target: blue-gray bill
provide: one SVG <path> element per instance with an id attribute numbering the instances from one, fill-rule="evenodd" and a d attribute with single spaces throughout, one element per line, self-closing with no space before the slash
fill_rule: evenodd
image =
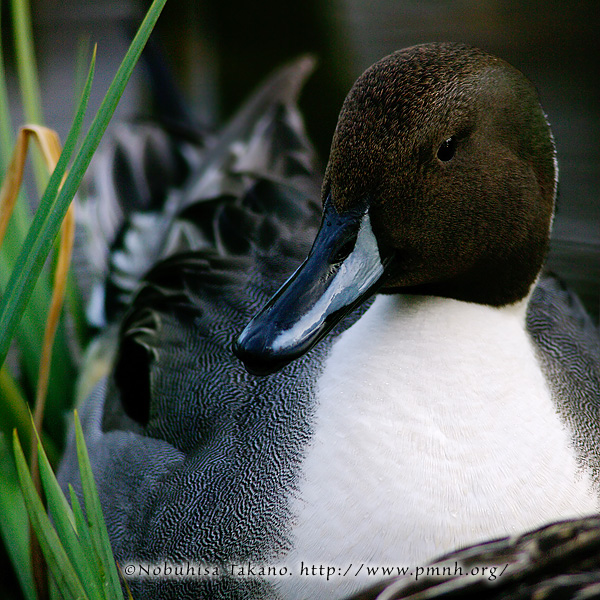
<path id="1" fill-rule="evenodd" d="M 276 372 L 311 349 L 346 315 L 376 292 L 382 283 L 392 255 L 383 257 L 372 229 L 366 200 L 351 210 L 339 214 L 329 197 L 325 203 L 322 223 L 310 253 L 306 260 L 265 306 L 249 323 L 234 344 L 234 352 L 249 372 L 258 375 L 266 375 Z"/>

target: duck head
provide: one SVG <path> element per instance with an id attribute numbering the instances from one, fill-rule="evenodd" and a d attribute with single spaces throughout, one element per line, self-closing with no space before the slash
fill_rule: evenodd
<path id="1" fill-rule="evenodd" d="M 334 136 L 322 190 L 324 209 L 322 223 L 308 258 L 245 329 L 233 346 L 248 370 L 259 375 L 274 372 L 308 351 L 331 330 L 338 321 L 376 292 L 426 294 L 497 306 L 513 303 L 526 297 L 541 268 L 546 253 L 556 190 L 556 164 L 553 137 L 533 86 L 516 68 L 476 48 L 456 44 L 426 44 L 395 52 L 369 68 L 355 83 L 344 102 Z"/>

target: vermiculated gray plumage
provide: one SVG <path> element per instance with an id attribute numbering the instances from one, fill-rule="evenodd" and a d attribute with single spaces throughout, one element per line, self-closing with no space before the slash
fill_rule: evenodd
<path id="1" fill-rule="evenodd" d="M 289 513 L 284 498 L 294 486 L 299 457 L 309 435 L 308 416 L 315 378 L 311 361 L 299 361 L 270 381 L 249 376 L 231 352 L 231 342 L 251 315 L 267 300 L 308 251 L 318 223 L 318 179 L 295 101 L 301 83 L 312 64 L 307 58 L 275 75 L 216 141 L 186 188 L 172 192 L 155 217 L 165 239 L 184 226 L 192 252 L 177 253 L 160 261 L 145 276 L 120 326 L 113 375 L 99 384 L 80 412 L 115 555 L 121 563 L 129 559 L 152 563 L 162 559 L 213 564 L 274 559 L 290 545 L 287 536 Z M 186 582 L 150 579 L 129 582 L 135 598 L 238 597 L 265 597 L 267 585 L 254 580 Z M 60 480 L 79 485 L 72 438 L 60 470 Z M 124 243 L 125 251 L 131 254 L 144 246 L 143 236 L 137 231 L 130 234 L 141 239 L 138 245 Z M 154 259 L 164 256 L 170 245 L 163 242 Z M 175 197 L 176 211 L 168 204 Z"/>

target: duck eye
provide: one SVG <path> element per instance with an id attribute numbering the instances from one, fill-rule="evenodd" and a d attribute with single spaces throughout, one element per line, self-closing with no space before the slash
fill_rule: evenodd
<path id="1" fill-rule="evenodd" d="M 438 149 L 437 153 L 437 157 L 440 161 L 444 162 L 448 162 L 454 157 L 456 150 L 457 143 L 456 138 L 453 136 L 443 141 Z"/>

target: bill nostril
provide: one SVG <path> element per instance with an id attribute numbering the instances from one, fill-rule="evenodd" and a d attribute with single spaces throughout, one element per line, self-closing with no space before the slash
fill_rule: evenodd
<path id="1" fill-rule="evenodd" d="M 342 262 L 351 254 L 354 249 L 356 242 L 357 236 L 353 234 L 353 236 L 345 240 L 338 248 L 333 254 L 331 260 L 331 264 L 337 264 Z"/>

